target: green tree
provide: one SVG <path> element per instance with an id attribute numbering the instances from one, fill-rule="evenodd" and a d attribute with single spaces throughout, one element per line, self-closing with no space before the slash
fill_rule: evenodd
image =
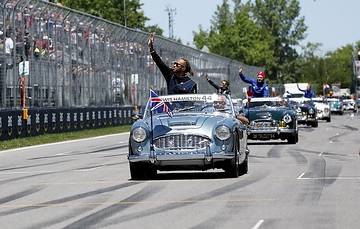
<path id="1" fill-rule="evenodd" d="M 274 55 L 273 57 L 274 63 L 267 67 L 269 78 L 279 83 L 288 81 L 298 77 L 296 76 L 301 73 L 299 67 L 297 60 L 298 54 L 295 48 L 298 46 L 301 40 L 305 39 L 307 27 L 304 22 L 304 17 L 300 17 L 300 10 L 299 1 L 295 0 L 255 0 L 254 3 L 251 3 L 254 20 L 260 24 L 262 28 L 266 30 L 273 39 L 273 45 Z"/>
<path id="2" fill-rule="evenodd" d="M 322 94 L 322 86 L 324 82 L 330 85 L 335 84 L 340 84 L 342 88 L 349 88 L 352 86 L 353 74 L 353 68 L 351 60 L 351 56 L 357 48 L 353 45 L 349 44 L 333 51 L 328 51 L 322 58 L 316 55 L 322 45 L 318 43 L 313 44 L 309 42 L 303 49 L 302 55 L 298 59 L 299 64 L 300 62 L 301 72 L 300 77 L 294 82 L 306 82 L 318 85 L 316 89 L 316 94 Z"/>
<path id="3" fill-rule="evenodd" d="M 326 77 L 327 73 L 324 59 L 316 55 L 320 52 L 322 45 L 321 43 L 307 43 L 302 49 L 302 54 L 298 57 L 298 61 L 301 71 L 301 73 L 287 82 L 300 82 L 309 83 L 313 85 L 317 85 L 316 89 L 313 88 L 316 94 L 322 94 L 322 85 L 327 82 Z"/>
<path id="4" fill-rule="evenodd" d="M 143 29 L 144 32 L 153 33 L 157 35 L 158 36 L 162 36 L 163 34 L 163 30 L 159 27 L 157 26 L 159 25 L 151 25 L 153 26 L 148 26 Z"/>
<path id="5" fill-rule="evenodd" d="M 132 28 L 137 28 L 145 31 L 145 22 L 149 20 L 141 9 L 142 4 L 140 4 L 139 0 L 125 1 L 125 15 L 124 12 L 124 0 L 95 0 L 97 1 L 89 0 L 63 0 L 62 3 L 64 6 L 102 18 L 125 26 L 125 17 L 126 19 L 126 26 Z"/>
<path id="6" fill-rule="evenodd" d="M 326 63 L 328 82 L 329 84 L 336 83 L 340 83 L 341 87 L 344 88 L 350 88 L 352 83 L 353 71 L 353 66 L 351 60 L 351 55 L 353 54 L 354 50 L 356 50 L 354 46 L 350 44 L 347 45 L 342 47 L 332 52 L 328 52 L 325 59 Z"/>
<path id="7" fill-rule="evenodd" d="M 204 31 L 200 25 L 198 33 L 194 32 L 194 42 L 197 48 L 201 49 L 204 45 L 209 48 L 210 52 L 251 65 L 264 66 L 271 64 L 272 60 L 273 51 L 271 48 L 272 39 L 258 24 L 251 20 L 250 13 L 250 4 L 242 4 L 240 0 L 233 0 L 235 10 L 231 11 L 230 6 L 227 0 L 224 0 L 222 5 L 217 7 L 217 10 L 213 16 L 210 31 Z"/>

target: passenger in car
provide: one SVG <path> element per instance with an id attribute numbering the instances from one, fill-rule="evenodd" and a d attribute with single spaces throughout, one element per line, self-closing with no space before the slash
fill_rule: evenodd
<path id="1" fill-rule="evenodd" d="M 153 47 L 154 39 L 154 34 L 150 32 L 150 36 L 148 42 L 149 49 L 152 57 L 165 79 L 167 84 L 168 94 L 178 94 L 197 93 L 197 85 L 195 81 L 189 77 L 194 75 L 194 72 L 189 63 L 187 59 L 181 58 L 173 63 L 173 68 L 167 66 L 156 52 Z"/>
<path id="2" fill-rule="evenodd" d="M 304 92 L 304 96 L 305 98 L 309 98 L 310 99 L 314 97 L 314 93 L 312 89 L 311 90 L 311 86 L 312 85 L 308 84 L 306 90 L 300 89 L 299 84 L 297 84 L 298 89 L 303 92 Z"/>
<path id="3" fill-rule="evenodd" d="M 254 93 L 252 97 L 268 97 L 269 95 L 268 89 L 268 85 L 265 81 L 264 83 L 265 77 L 265 73 L 262 71 L 258 72 L 257 77 L 257 79 L 247 78 L 243 73 L 243 68 L 241 65 L 239 68 L 239 75 L 240 79 L 246 83 L 251 84 L 250 91 L 252 91 Z"/>
<path id="4" fill-rule="evenodd" d="M 211 84 L 209 85 L 212 85 L 216 90 L 217 88 L 218 93 L 221 94 L 231 94 L 230 87 L 229 89 L 229 84 L 230 84 L 228 80 L 222 80 L 220 84 L 220 86 L 214 83 L 209 77 L 207 73 L 205 75 L 206 80 Z"/>

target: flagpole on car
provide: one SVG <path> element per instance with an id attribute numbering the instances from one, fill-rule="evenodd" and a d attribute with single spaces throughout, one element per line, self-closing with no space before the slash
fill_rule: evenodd
<path id="1" fill-rule="evenodd" d="M 163 100 L 151 89 L 150 90 L 151 107 L 150 111 L 151 131 L 151 136 L 150 155 L 150 162 L 154 163 L 156 159 L 154 150 L 155 151 L 154 147 L 153 138 L 154 138 L 153 133 L 154 129 L 153 128 L 153 111 L 155 110 L 161 113 L 162 112 L 166 112 L 171 118 L 173 115 L 171 109 L 167 106 Z"/>
<path id="2" fill-rule="evenodd" d="M 155 162 L 154 147 L 153 141 L 154 137 L 153 131 L 154 133 L 153 126 L 153 111 L 154 110 L 150 109 L 150 113 L 151 129 L 151 135 L 150 150 L 150 154 L 149 158 L 150 162 L 154 163 Z"/>
<path id="3" fill-rule="evenodd" d="M 247 117 L 250 121 L 250 115 L 249 108 L 251 99 L 254 93 L 254 92 L 249 90 L 248 92 L 247 90 L 247 98 L 248 102 L 247 103 L 248 113 L 248 117 Z"/>

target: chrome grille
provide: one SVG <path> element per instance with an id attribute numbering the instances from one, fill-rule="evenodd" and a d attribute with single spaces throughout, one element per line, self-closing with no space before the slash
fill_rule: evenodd
<path id="1" fill-rule="evenodd" d="M 205 148 L 211 141 L 211 140 L 203 136 L 195 135 L 190 135 L 183 134 L 179 135 L 167 135 L 163 137 L 158 138 L 154 140 L 154 146 L 158 148 L 162 148 L 166 150 L 171 150 L 192 149 L 198 149 Z"/>

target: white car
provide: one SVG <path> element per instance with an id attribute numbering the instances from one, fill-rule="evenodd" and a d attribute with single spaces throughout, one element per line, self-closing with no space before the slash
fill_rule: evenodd
<path id="1" fill-rule="evenodd" d="M 317 109 L 317 116 L 318 120 L 326 120 L 326 122 L 330 122 L 331 120 L 331 108 L 330 103 L 325 99 L 327 98 L 312 98 L 314 104 Z"/>

